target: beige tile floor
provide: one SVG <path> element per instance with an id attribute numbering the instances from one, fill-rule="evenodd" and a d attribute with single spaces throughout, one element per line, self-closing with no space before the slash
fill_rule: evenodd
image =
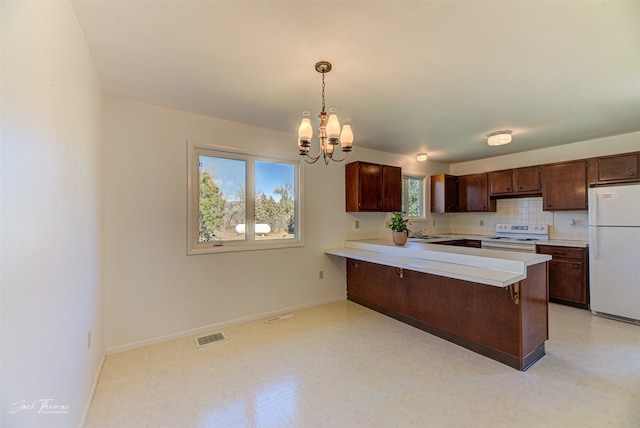
<path id="1" fill-rule="evenodd" d="M 256 321 L 223 329 L 229 340 L 197 349 L 192 338 L 178 340 L 110 356 L 106 358 L 86 427 L 490 427 L 640 427 L 640 326 L 592 316 L 588 311 L 554 304 L 550 304 L 550 338 L 546 346 L 547 354 L 526 372 L 521 372 L 350 302 L 345 301 L 296 312 L 296 317 L 271 324 Z"/>

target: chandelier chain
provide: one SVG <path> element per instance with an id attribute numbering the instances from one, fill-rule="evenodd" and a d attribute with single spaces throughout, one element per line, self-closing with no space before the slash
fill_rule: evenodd
<path id="1" fill-rule="evenodd" d="M 325 74 L 326 73 L 322 72 L 322 111 L 323 113 L 326 111 L 325 108 Z"/>

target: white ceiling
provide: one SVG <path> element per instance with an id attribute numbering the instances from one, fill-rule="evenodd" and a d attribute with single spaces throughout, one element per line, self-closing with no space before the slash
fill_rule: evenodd
<path id="1" fill-rule="evenodd" d="M 640 130 L 640 1 L 310 1 L 139 1 L 73 0 L 74 5 L 106 92 L 115 96 L 292 133 L 292 150 L 296 150 L 295 136 L 302 110 L 317 115 L 321 109 L 321 75 L 314 70 L 315 61 L 330 60 L 334 68 L 326 77 L 326 107 L 337 107 L 341 117 L 351 117 L 356 146 L 409 155 L 427 150 L 434 161 L 458 162 L 524 151 Z M 486 133 L 503 129 L 513 130 L 513 143 L 495 148 L 486 145 Z"/>

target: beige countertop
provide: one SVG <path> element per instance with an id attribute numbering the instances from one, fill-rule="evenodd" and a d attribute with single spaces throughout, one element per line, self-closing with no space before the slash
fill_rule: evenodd
<path id="1" fill-rule="evenodd" d="M 396 247 L 390 239 L 373 239 L 375 240 L 345 241 L 344 246 L 325 250 L 326 254 L 370 262 L 427 273 L 459 279 L 499 287 L 506 287 L 526 278 L 526 267 L 551 260 L 551 256 L 531 253 L 511 252 L 473 248 L 436 245 L 420 240 L 407 242 L 406 246 Z"/>

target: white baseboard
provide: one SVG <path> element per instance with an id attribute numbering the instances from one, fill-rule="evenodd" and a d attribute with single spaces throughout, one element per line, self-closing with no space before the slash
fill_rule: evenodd
<path id="1" fill-rule="evenodd" d="M 96 371 L 92 385 L 85 407 L 79 427 L 83 428 L 86 424 L 90 409 L 97 387 L 103 366 L 107 355 L 106 350 L 102 355 L 100 362 Z"/>
<path id="2" fill-rule="evenodd" d="M 111 355 L 143 347 L 157 344 L 186 337 L 198 335 L 202 333 L 227 327 L 243 323 L 270 317 L 284 313 L 308 308 L 345 300 L 345 297 L 340 297 L 298 306 L 290 307 L 237 319 L 216 324 L 205 326 L 161 336 L 127 344 L 110 347 L 106 348 L 106 354 Z"/>

